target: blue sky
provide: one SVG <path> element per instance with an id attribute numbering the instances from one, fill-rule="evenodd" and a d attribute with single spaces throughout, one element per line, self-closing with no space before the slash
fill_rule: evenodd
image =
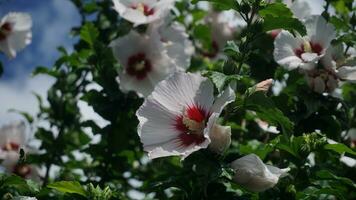
<path id="1" fill-rule="evenodd" d="M 37 112 L 38 108 L 37 102 L 32 93 L 33 92 L 39 93 L 40 95 L 45 96 L 47 90 L 53 82 L 52 78 L 45 76 L 31 77 L 32 70 L 37 66 L 44 66 L 51 67 L 58 56 L 57 47 L 61 45 L 71 50 L 72 46 L 76 39 L 69 36 L 70 28 L 80 24 L 80 17 L 74 5 L 68 0 L 0 0 L 0 19 L 9 12 L 27 12 L 32 16 L 33 24 L 32 32 L 33 36 L 32 43 L 19 53 L 15 59 L 10 60 L 0 53 L 0 59 L 4 66 L 4 73 L 0 80 L 0 125 L 20 117 L 15 114 L 9 114 L 8 111 L 11 107 L 34 114 Z"/>
<path id="2" fill-rule="evenodd" d="M 12 60 L 7 59 L 4 55 L 0 54 L 0 59 L 4 65 L 4 75 L 0 80 L 1 81 L 6 81 L 10 79 L 15 79 L 19 76 L 26 76 L 37 66 L 51 66 L 58 55 L 56 48 L 61 45 L 67 47 L 71 47 L 75 39 L 70 37 L 69 33 L 71 27 L 75 26 L 80 24 L 79 14 L 72 3 L 68 0 L 0 0 L 0 15 L 1 17 L 10 12 L 26 12 L 31 14 L 33 21 L 33 39 L 31 45 L 30 45 L 18 54 L 16 58 Z"/>

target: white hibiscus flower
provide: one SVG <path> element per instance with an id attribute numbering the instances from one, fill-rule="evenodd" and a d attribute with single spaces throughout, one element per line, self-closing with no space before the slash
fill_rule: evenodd
<path id="1" fill-rule="evenodd" d="M 22 50 L 26 46 L 31 43 L 32 35 L 31 31 L 32 23 L 31 16 L 25 13 L 13 13 L 13 12 L 6 15 L 1 19 L 0 24 L 0 51 L 6 54 L 10 58 L 15 58 L 18 50 Z"/>
<path id="2" fill-rule="evenodd" d="M 269 165 L 264 164 L 258 156 L 254 154 L 250 154 L 238 159 L 231 163 L 231 167 L 235 170 L 235 175 L 233 179 L 235 182 L 243 186 L 249 190 L 255 192 L 261 192 L 273 187 L 277 184 L 280 178 L 286 176 L 288 171 L 291 170 L 288 168 L 282 169 Z"/>
<path id="3" fill-rule="evenodd" d="M 178 72 L 158 84 L 155 89 L 139 109 L 136 114 L 139 120 L 138 133 L 143 144 L 144 150 L 148 152 L 148 156 L 152 159 L 160 157 L 171 156 L 177 155 L 182 157 L 183 159 L 193 152 L 203 148 L 209 147 L 214 152 L 221 153 L 230 145 L 231 139 L 231 131 L 230 127 L 217 125 L 217 120 L 223 108 L 229 103 L 235 100 L 235 95 L 233 90 L 229 87 L 218 97 L 214 99 L 214 86 L 210 80 L 197 74 L 183 73 Z"/>
<path id="4" fill-rule="evenodd" d="M 330 93 L 334 91 L 338 87 L 340 82 L 343 81 L 352 82 L 356 82 L 356 63 L 354 58 L 345 58 L 343 54 L 344 50 L 342 45 L 335 46 L 330 46 L 327 51 L 325 55 L 321 59 L 318 64 L 317 68 L 310 70 L 303 70 L 300 72 L 304 73 L 309 86 L 317 93 L 322 93 L 326 92 Z"/>
<path id="5" fill-rule="evenodd" d="M 114 5 L 114 9 L 118 12 L 121 17 L 131 22 L 136 26 L 144 24 L 148 24 L 163 18 L 168 14 L 170 10 L 174 5 L 174 0 L 113 0 Z"/>
<path id="6" fill-rule="evenodd" d="M 5 168 L 5 171 L 9 173 L 14 173 L 22 177 L 28 178 L 32 176 L 37 173 L 36 169 L 35 169 L 29 165 L 22 164 L 18 164 L 19 159 L 20 157 L 19 153 L 20 149 L 24 149 L 25 153 L 29 149 L 27 145 L 28 139 L 26 133 L 26 128 L 24 122 L 17 122 L 2 127 L 0 130 L 0 160 L 2 160 L 0 165 Z"/>
<path id="7" fill-rule="evenodd" d="M 232 40 L 233 40 L 234 36 L 236 32 L 236 27 L 231 26 L 224 13 L 222 12 L 211 11 L 206 18 L 205 21 L 211 28 L 211 37 L 212 41 L 211 46 L 211 50 L 209 51 L 203 52 L 203 55 L 209 58 L 215 59 L 223 56 L 222 51 L 227 41 Z"/>
<path id="8" fill-rule="evenodd" d="M 156 23 L 153 23 L 149 26 L 148 31 L 150 35 L 159 35 L 161 41 L 167 51 L 168 56 L 173 59 L 177 66 L 183 69 L 189 68 L 190 64 L 191 58 L 194 53 L 194 47 L 192 43 L 189 39 L 189 35 L 187 34 L 184 26 L 177 22 L 175 22 L 168 18 L 168 19 L 160 21 Z"/>
<path id="9" fill-rule="evenodd" d="M 185 70 L 182 68 L 188 66 L 182 66 L 180 67 L 176 65 L 179 61 L 172 59 L 168 56 L 167 51 L 161 41 L 159 35 L 155 34 L 150 35 L 146 34 L 141 35 L 134 31 L 131 31 L 130 33 L 113 41 L 110 45 L 112 47 L 115 58 L 120 62 L 123 68 L 119 73 L 118 81 L 120 85 L 120 89 L 124 91 L 136 91 L 141 96 L 146 96 L 152 92 L 156 84 L 172 73 L 178 70 Z"/>
<path id="10" fill-rule="evenodd" d="M 303 37 L 299 36 L 301 35 L 294 36 L 290 33 L 286 31 L 282 31 L 277 37 L 274 42 L 275 49 L 274 50 L 274 58 L 278 64 L 284 67 L 289 70 L 292 70 L 298 68 L 306 70 L 310 70 L 315 68 L 317 63 L 320 59 L 326 52 L 329 46 L 331 41 L 335 38 L 335 31 L 332 25 L 327 23 L 325 19 L 321 16 L 313 16 L 305 21 L 305 25 L 307 30 L 307 35 Z"/>

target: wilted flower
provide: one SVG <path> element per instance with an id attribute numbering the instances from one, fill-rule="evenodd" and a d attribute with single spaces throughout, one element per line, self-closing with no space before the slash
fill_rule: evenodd
<path id="1" fill-rule="evenodd" d="M 169 12 L 174 5 L 174 0 L 113 0 L 114 5 L 114 9 L 118 12 L 121 17 L 131 22 L 136 26 L 143 24 L 147 24 L 164 18 Z"/>
<path id="2" fill-rule="evenodd" d="M 26 46 L 31 43 L 32 36 L 31 29 L 32 25 L 32 21 L 30 15 L 23 13 L 13 13 L 13 12 L 6 15 L 1 19 L 0 24 L 0 50 L 4 53 L 10 58 L 16 57 L 17 51 L 21 50 Z"/>
<path id="3" fill-rule="evenodd" d="M 29 177 L 36 173 L 34 169 L 29 165 L 23 164 L 19 164 L 18 162 L 20 158 L 20 152 L 19 154 L 20 149 L 27 150 L 27 142 L 28 140 L 25 129 L 25 124 L 22 122 L 17 122 L 2 127 L 0 130 L 0 159 L 2 160 L 1 164 L 5 169 L 9 173 L 14 173 L 22 177 Z"/>
<path id="4" fill-rule="evenodd" d="M 184 158 L 190 154 L 202 148 L 207 148 L 210 143 L 211 150 L 220 153 L 230 145 L 230 128 L 221 126 L 217 124 L 217 120 L 223 108 L 229 103 L 235 100 L 235 94 L 229 86 L 219 97 L 214 98 L 214 88 L 212 82 L 208 79 L 197 74 L 183 73 L 178 72 L 158 84 L 150 96 L 148 96 L 143 104 L 139 109 L 136 114 L 140 122 L 138 128 L 138 133 L 143 144 L 144 150 L 148 152 L 148 155 L 151 159 L 161 157 L 178 155 Z"/>
<path id="5" fill-rule="evenodd" d="M 158 35 L 160 39 L 161 43 L 167 51 L 168 56 L 174 61 L 177 66 L 184 69 L 188 68 L 190 65 L 191 57 L 194 53 L 194 47 L 192 43 L 189 39 L 189 35 L 187 34 L 184 26 L 177 22 L 175 22 L 168 18 L 169 19 L 158 21 L 160 22 L 150 24 L 148 33 L 151 35 Z"/>
<path id="6" fill-rule="evenodd" d="M 150 94 L 157 83 L 165 78 L 172 73 L 178 70 L 184 70 L 186 66 L 177 66 L 178 61 L 176 59 L 172 59 L 168 56 L 167 51 L 161 41 L 159 35 L 155 34 L 145 34 L 141 35 L 134 31 L 131 31 L 130 33 L 113 41 L 110 45 L 112 47 L 115 58 L 120 62 L 123 68 L 119 73 L 118 81 L 120 85 L 120 89 L 124 91 L 134 91 L 143 96 Z"/>
<path id="7" fill-rule="evenodd" d="M 276 167 L 269 165 L 264 164 L 258 156 L 254 154 L 250 154 L 238 159 L 231 163 L 231 167 L 235 170 L 235 175 L 233 179 L 235 182 L 254 192 L 261 192 L 273 187 L 277 184 L 280 178 L 286 176 L 288 171 L 291 170 L 288 168 L 284 169 L 280 169 Z"/>
<path id="8" fill-rule="evenodd" d="M 320 59 L 325 53 L 331 42 L 335 37 L 335 31 L 332 25 L 327 23 L 325 19 L 321 16 L 313 16 L 305 21 L 305 25 L 307 30 L 307 35 L 303 37 L 299 35 L 295 37 L 290 33 L 286 31 L 282 31 L 277 37 L 274 42 L 275 49 L 274 50 L 274 58 L 276 62 L 284 67 L 288 70 L 292 70 L 298 68 L 306 70 L 310 70 L 315 68 L 317 63 Z"/>

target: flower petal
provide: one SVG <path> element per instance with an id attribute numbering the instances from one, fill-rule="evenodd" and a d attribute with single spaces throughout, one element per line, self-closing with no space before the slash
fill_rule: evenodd
<path id="1" fill-rule="evenodd" d="M 21 146 L 23 146 L 27 143 L 26 127 L 24 122 L 14 122 L 10 124 L 2 127 L 1 126 L 0 133 L 0 148 L 9 142 L 15 143 Z"/>
<path id="2" fill-rule="evenodd" d="M 276 38 L 274 42 L 275 49 L 273 54 L 275 59 L 278 64 L 283 66 L 284 67 L 288 70 L 292 70 L 297 68 L 303 64 L 303 61 L 296 55 L 295 50 L 300 48 L 303 44 L 303 39 L 299 37 L 295 38 L 294 38 L 292 34 L 286 31 L 282 30 Z"/>
<path id="3" fill-rule="evenodd" d="M 236 98 L 234 90 L 229 86 L 228 85 L 221 95 L 217 97 L 212 107 L 211 108 L 211 112 L 220 113 L 221 113 L 224 107 L 228 104 L 236 100 L 234 99 Z"/>
<path id="4" fill-rule="evenodd" d="M 301 20 L 305 18 L 310 16 L 311 14 L 311 9 L 310 5 L 307 2 L 298 0 L 294 0 L 290 6 L 291 11 L 293 12 L 294 16 Z"/>
<path id="5" fill-rule="evenodd" d="M 350 82 L 356 82 L 356 67 L 354 66 L 355 67 L 347 66 L 343 66 L 338 69 L 337 74 L 339 78 Z"/>
<path id="6" fill-rule="evenodd" d="M 336 37 L 335 29 L 333 25 L 329 24 L 323 17 L 319 15 L 315 16 L 317 15 L 311 17 L 306 20 L 305 25 L 307 30 L 307 34 L 310 38 L 311 42 L 320 44 L 325 51 L 329 46 L 331 41 Z"/>
<path id="7" fill-rule="evenodd" d="M 277 184 L 280 177 L 284 176 L 289 169 L 281 169 L 269 165 L 265 165 L 259 157 L 254 154 L 250 154 L 232 162 L 231 165 L 235 172 L 234 181 L 240 184 L 250 190 L 256 192 L 261 192 L 270 188 L 271 188 Z"/>
<path id="8" fill-rule="evenodd" d="M 177 112 L 181 112 L 186 106 L 196 105 L 202 107 L 205 111 L 209 111 L 212 105 L 214 100 L 213 91 L 213 85 L 210 80 L 198 74 L 186 73 L 177 72 L 166 80 L 164 80 L 157 85 L 155 90 L 149 98 L 154 99 L 159 102 L 165 107 L 170 110 Z"/>
<path id="9" fill-rule="evenodd" d="M 12 24 L 12 31 L 28 31 L 31 29 L 32 25 L 32 20 L 30 15 L 26 13 L 14 12 L 12 12 L 8 14 L 3 18 L 3 22 L 10 22 L 8 23 Z"/>

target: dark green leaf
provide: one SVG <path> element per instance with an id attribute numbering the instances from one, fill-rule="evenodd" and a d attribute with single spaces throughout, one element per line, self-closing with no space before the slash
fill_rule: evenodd
<path id="1" fill-rule="evenodd" d="M 283 29 L 287 30 L 292 31 L 294 30 L 299 32 L 300 34 L 304 35 L 306 34 L 306 30 L 304 26 L 298 19 L 294 18 L 292 13 L 289 8 L 287 8 L 285 4 L 281 3 L 274 3 L 272 4 L 268 4 L 265 8 L 261 9 L 259 13 L 264 20 L 263 27 L 263 31 L 268 31 L 276 29 Z"/>
<path id="2" fill-rule="evenodd" d="M 342 154 L 346 153 L 350 154 L 354 156 L 356 156 L 356 152 L 351 149 L 345 145 L 340 143 L 336 143 L 338 144 L 329 144 L 325 145 L 325 149 L 334 151 L 340 154 Z"/>
<path id="3" fill-rule="evenodd" d="M 94 24 L 87 22 L 82 28 L 80 32 L 80 35 L 82 39 L 90 45 L 93 46 L 94 44 L 94 43 L 99 35 L 99 33 L 97 29 L 94 25 Z"/>
<path id="4" fill-rule="evenodd" d="M 195 4 L 199 2 L 200 1 L 207 1 L 213 4 L 214 4 L 214 6 L 222 10 L 224 10 L 237 9 L 239 6 L 238 2 L 235 0 L 192 0 L 192 3 Z"/>
<path id="5" fill-rule="evenodd" d="M 273 101 L 266 96 L 263 92 L 256 92 L 251 95 L 250 95 L 245 99 L 245 103 L 246 109 L 252 110 L 256 112 L 257 116 L 261 119 L 271 124 L 272 125 L 279 125 L 282 127 L 282 131 L 287 134 L 291 134 L 293 129 L 293 123 L 274 105 Z"/>

